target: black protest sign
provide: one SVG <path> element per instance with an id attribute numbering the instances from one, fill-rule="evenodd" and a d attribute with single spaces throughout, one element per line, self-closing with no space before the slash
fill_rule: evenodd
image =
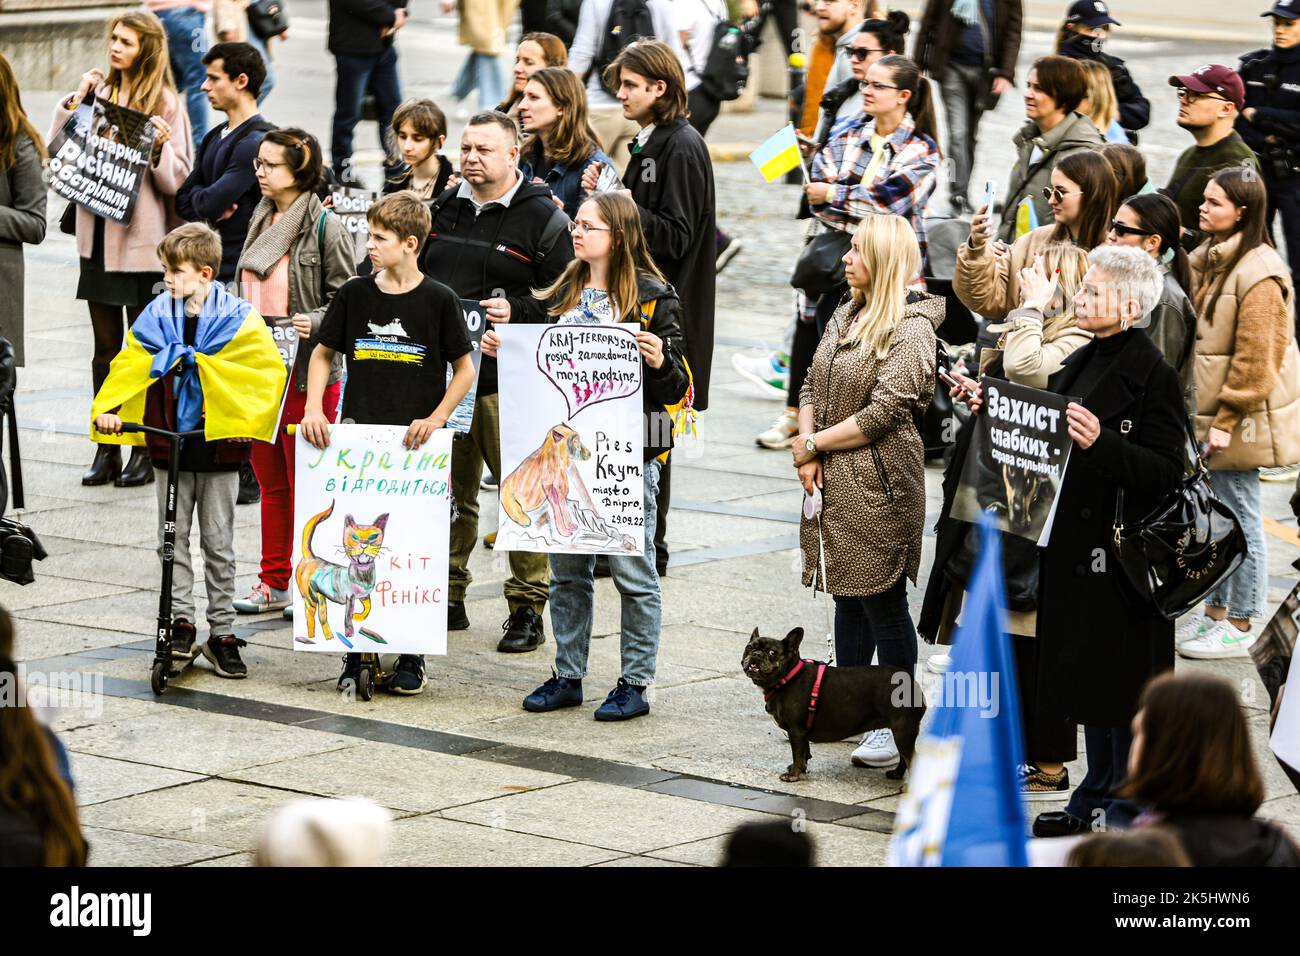
<path id="1" fill-rule="evenodd" d="M 91 98 L 76 109 L 50 143 L 50 186 L 57 194 L 96 215 L 124 226 L 129 225 L 144 177 L 148 174 L 155 136 L 154 124 L 146 114 L 97 98 Z"/>
<path id="2" fill-rule="evenodd" d="M 475 372 L 475 381 L 466 395 L 452 413 L 447 423 L 447 427 L 468 434 L 473 415 L 477 383 L 477 378 L 481 357 L 481 341 L 486 328 L 486 311 L 478 300 L 461 299 L 461 306 L 471 347 L 471 357 Z M 449 367 L 447 373 L 447 383 L 451 381 L 453 370 Z"/>
<path id="3" fill-rule="evenodd" d="M 289 390 L 294 387 L 294 373 L 301 342 L 298 332 L 294 327 L 290 317 L 263 317 L 269 327 L 275 344 L 285 364 L 288 373 L 280 409 L 280 417 L 283 417 L 284 404 Z"/>
<path id="4" fill-rule="evenodd" d="M 369 208 L 378 198 L 378 194 L 372 191 L 347 187 L 333 190 L 331 194 L 331 209 L 341 220 L 353 240 L 355 248 L 354 261 L 359 263 L 366 258 L 369 233 L 367 214 Z"/>
<path id="5" fill-rule="evenodd" d="M 1000 529 L 1043 545 L 1048 542 L 1059 493 L 1073 443 L 1069 436 L 1065 411 L 1069 397 L 985 376 L 982 380 L 983 407 L 971 426 L 976 428 L 952 508 L 952 517 L 975 523 L 980 512 L 992 514 Z"/>

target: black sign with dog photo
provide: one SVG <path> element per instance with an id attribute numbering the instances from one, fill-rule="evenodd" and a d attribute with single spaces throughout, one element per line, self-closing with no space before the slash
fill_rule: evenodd
<path id="1" fill-rule="evenodd" d="M 1074 442 L 1068 434 L 1065 410 L 1068 403 L 1077 399 L 985 376 L 982 380 L 983 409 L 976 419 L 975 432 L 951 511 L 954 518 L 975 523 L 980 512 L 987 512 L 995 518 L 999 529 L 1045 546 L 1049 538 L 1059 490 Z"/>

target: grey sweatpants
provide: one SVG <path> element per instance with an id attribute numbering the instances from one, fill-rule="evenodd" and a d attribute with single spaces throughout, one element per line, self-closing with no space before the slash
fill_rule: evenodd
<path id="1" fill-rule="evenodd" d="M 238 487 L 238 471 L 203 473 L 181 471 L 178 477 L 175 549 L 172 590 L 172 618 L 184 618 L 195 623 L 194 580 L 190 549 L 190 532 L 194 514 L 197 508 L 200 547 L 203 557 L 208 604 L 206 614 L 211 637 L 233 635 L 236 563 L 234 547 L 234 517 Z M 161 563 L 163 527 L 167 489 L 166 470 L 156 469 L 155 482 L 158 504 L 158 552 Z"/>

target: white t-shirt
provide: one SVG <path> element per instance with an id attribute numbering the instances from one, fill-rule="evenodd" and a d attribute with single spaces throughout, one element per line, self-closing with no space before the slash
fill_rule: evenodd
<path id="1" fill-rule="evenodd" d="M 673 7 L 677 32 L 689 34 L 681 59 L 688 92 L 694 89 L 703 81 L 698 71 L 703 71 L 707 65 L 716 24 L 727 18 L 727 9 L 724 0 L 674 0 Z"/>
<path id="2" fill-rule="evenodd" d="M 574 40 L 569 52 L 569 68 L 581 78 L 590 67 L 598 54 L 614 0 L 585 0 L 581 5 Z M 681 61 L 683 55 L 675 25 L 673 0 L 647 0 L 653 21 L 656 38 L 669 45 Z M 594 70 L 587 83 L 589 109 L 619 108 L 619 101 L 607 94 Z"/>

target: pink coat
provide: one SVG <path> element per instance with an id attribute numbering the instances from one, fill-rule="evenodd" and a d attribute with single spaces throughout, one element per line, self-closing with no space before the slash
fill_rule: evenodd
<path id="1" fill-rule="evenodd" d="M 171 126 L 172 136 L 161 148 L 159 159 L 143 180 L 130 225 L 125 228 L 106 219 L 104 227 L 104 267 L 107 272 L 162 272 L 162 266 L 155 253 L 156 246 L 170 230 L 184 223 L 175 210 L 173 198 L 193 167 L 191 126 L 183 103 L 174 92 L 165 89 L 162 119 Z M 91 258 L 94 232 L 94 215 L 79 206 L 76 211 L 76 237 L 78 253 L 83 258 Z M 56 105 L 52 126 L 46 136 L 47 143 L 57 134 L 72 113 L 64 106 L 73 93 Z M 106 85 L 96 89 L 96 96 L 108 98 L 111 92 Z"/>

